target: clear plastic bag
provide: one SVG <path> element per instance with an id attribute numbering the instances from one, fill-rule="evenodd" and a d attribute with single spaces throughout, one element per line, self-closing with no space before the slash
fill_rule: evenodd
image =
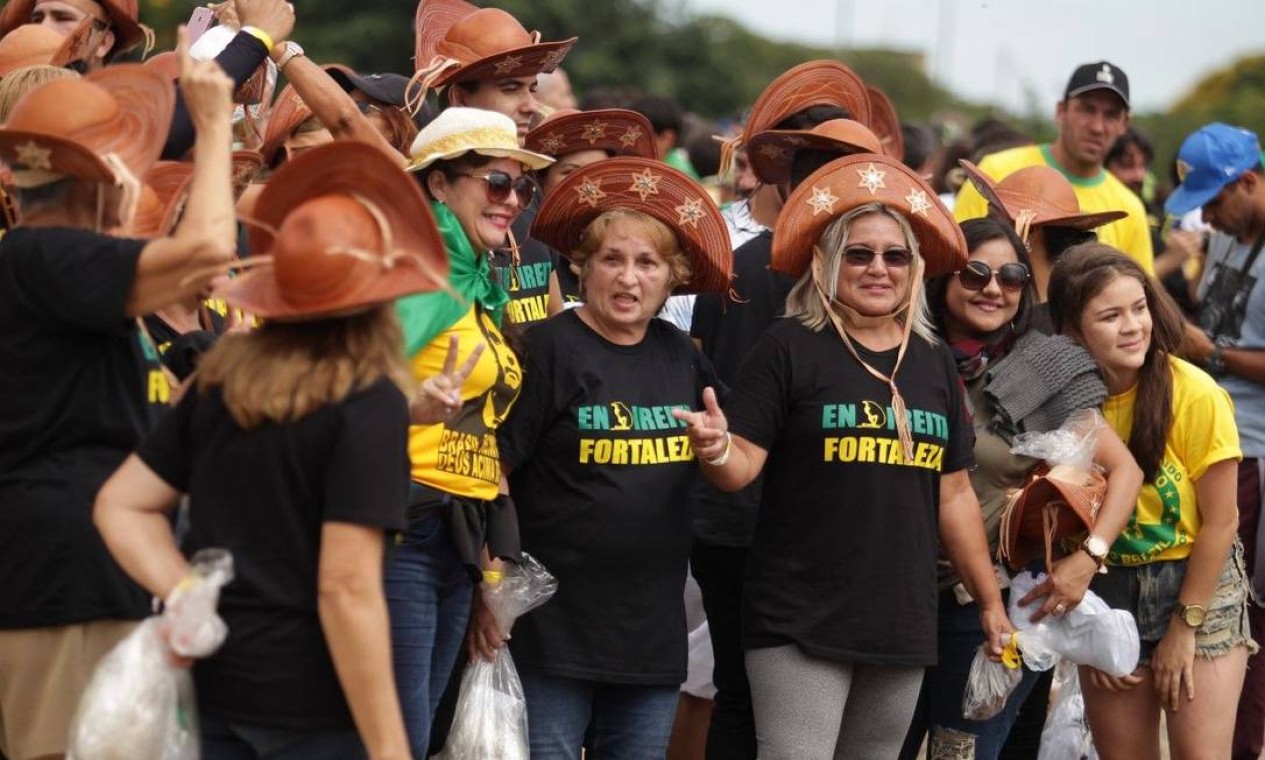
<path id="1" fill-rule="evenodd" d="M 445 760 L 527 760 L 529 754 L 527 712 L 520 680 L 508 649 L 502 648 L 491 663 L 481 658 L 469 664 L 463 676 L 452 725 L 444 751 L 439 757 Z M 500 577 L 492 576 L 481 585 L 482 596 L 502 631 L 509 631 L 517 618 L 548 600 L 557 589 L 557 580 L 536 560 L 524 552 L 522 564 L 506 563 Z"/>
<path id="2" fill-rule="evenodd" d="M 145 620 L 100 661 L 81 699 L 72 727 L 68 755 L 69 760 L 198 760 L 200 752 L 192 679 L 187 669 L 174 666 L 168 657 L 171 650 L 184 657 L 206 657 L 221 645 L 228 631 L 215 611 L 220 591 L 233 575 L 231 554 L 221 549 L 207 549 L 193 556 L 190 570 L 166 602 L 164 614 Z"/>
<path id="3" fill-rule="evenodd" d="M 989 659 L 985 646 L 981 646 L 976 655 L 970 669 L 967 683 L 963 696 L 963 717 L 970 720 L 983 721 L 994 717 L 1004 709 L 1006 701 L 1023 679 L 1023 667 L 1013 667 L 1003 662 L 995 662 Z"/>
<path id="4" fill-rule="evenodd" d="M 1056 430 L 1039 433 L 1020 433 L 1014 437 L 1011 452 L 1043 460 L 1051 467 L 1067 466 L 1089 472 L 1093 466 L 1093 460 L 1098 434 L 1105 426 L 1105 421 L 1097 409 L 1090 408 L 1076 411 Z"/>
<path id="5" fill-rule="evenodd" d="M 1094 746 L 1092 736 L 1085 717 L 1083 696 L 1080 688 L 1076 666 L 1070 662 L 1063 662 L 1055 673 L 1055 688 L 1057 692 L 1053 707 L 1049 713 L 1041 736 L 1038 760 L 1098 760 L 1098 755 Z"/>
<path id="6" fill-rule="evenodd" d="M 1024 572 L 1013 578 L 1010 595 L 1009 618 L 1020 631 L 1020 642 L 1029 641 L 1034 647 L 1039 645 L 1076 664 L 1090 666 L 1116 677 L 1127 675 L 1136 669 L 1140 654 L 1140 639 L 1134 618 L 1128 611 L 1112 609 L 1092 591 L 1087 591 L 1080 603 L 1059 617 L 1049 616 L 1034 624 L 1030 619 L 1038 604 L 1021 608 L 1019 601 L 1046 578 L 1044 572 L 1034 577 L 1030 572 Z M 1054 662 L 1040 669 L 1025 649 L 1025 659 L 1030 667 L 1037 670 L 1048 669 Z"/>

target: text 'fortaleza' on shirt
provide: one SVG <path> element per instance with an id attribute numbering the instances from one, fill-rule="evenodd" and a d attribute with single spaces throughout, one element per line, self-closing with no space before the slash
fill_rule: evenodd
<path id="1" fill-rule="evenodd" d="M 578 442 L 578 461 L 582 464 L 600 464 L 645 466 L 689 461 L 695 458 L 686 434 L 668 436 L 658 435 L 644 437 L 606 436 L 589 437 L 582 435 Z M 691 410 L 688 404 L 641 406 L 616 401 L 605 404 L 578 406 L 576 413 L 576 427 L 581 432 L 610 433 L 644 432 L 659 433 L 672 430 L 683 430 L 687 426 L 672 415 L 673 410 Z"/>
<path id="2" fill-rule="evenodd" d="M 869 399 L 856 403 L 826 404 L 822 406 L 821 424 L 823 431 L 857 431 L 848 435 L 827 435 L 823 442 L 823 462 L 861 462 L 923 468 L 940 472 L 942 468 L 945 446 L 949 436 L 949 421 L 943 414 L 917 409 L 906 409 L 911 434 L 938 439 L 941 443 L 922 441 L 915 443 L 913 459 L 907 461 L 898 439 L 890 436 L 895 429 L 896 416 L 892 408 Z M 877 436 L 865 431 L 885 431 L 886 435 Z"/>

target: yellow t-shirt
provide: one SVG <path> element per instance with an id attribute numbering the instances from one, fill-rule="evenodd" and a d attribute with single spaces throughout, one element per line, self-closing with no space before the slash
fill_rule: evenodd
<path id="1" fill-rule="evenodd" d="M 462 388 L 463 407 L 451 421 L 429 425 L 411 425 L 409 432 L 409 452 L 412 478 L 418 482 L 457 496 L 486 500 L 494 499 L 497 495 L 501 472 L 496 430 L 507 415 L 519 393 L 523 377 L 518 360 L 491 319 L 482 311 L 471 308 L 464 316 L 412 357 L 410 364 L 413 374 L 419 381 L 441 372 L 448 352 L 450 336 L 457 335 L 459 342 L 459 363 L 465 360 L 478 344 L 486 344 L 485 350 Z"/>
<path id="2" fill-rule="evenodd" d="M 1133 516 L 1111 548 L 1107 562 L 1114 565 L 1138 565 L 1155 561 L 1181 559 L 1188 556 L 1201 524 L 1194 483 L 1216 462 L 1242 459 L 1232 401 L 1228 394 L 1206 373 L 1184 360 L 1171 357 L 1173 421 L 1167 438 L 1159 477 L 1143 486 Z M 1122 394 L 1109 397 L 1103 405 L 1104 417 L 1121 439 L 1127 441 L 1132 428 L 1136 387 Z"/>
<path id="3" fill-rule="evenodd" d="M 1022 168 L 1043 163 L 1059 171 L 1073 186 L 1082 214 L 1124 210 L 1129 216 L 1095 229 L 1100 241 L 1118 249 L 1138 262 L 1148 274 L 1153 274 L 1153 249 L 1144 206 L 1139 198 L 1126 186 L 1104 169 L 1097 178 L 1088 179 L 1068 173 L 1055 161 L 1048 145 L 1033 145 L 1014 148 L 987 156 L 980 161 L 979 168 L 987 176 L 997 181 Z M 953 215 L 960 221 L 987 216 L 987 204 L 971 182 L 966 182 L 958 193 Z"/>

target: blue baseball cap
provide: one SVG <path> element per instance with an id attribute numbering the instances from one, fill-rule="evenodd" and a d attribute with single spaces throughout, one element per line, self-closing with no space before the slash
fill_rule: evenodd
<path id="1" fill-rule="evenodd" d="M 1212 123 L 1189 135 L 1182 144 L 1176 160 L 1178 173 L 1181 183 L 1167 199 L 1165 209 L 1168 213 L 1179 216 L 1202 207 L 1218 195 L 1222 189 L 1262 162 L 1261 148 L 1257 136 L 1248 130 L 1221 123 Z"/>

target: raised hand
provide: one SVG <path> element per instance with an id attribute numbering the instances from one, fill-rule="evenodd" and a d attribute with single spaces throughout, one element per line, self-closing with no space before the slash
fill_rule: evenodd
<path id="1" fill-rule="evenodd" d="M 290 38 L 295 24 L 295 11 L 293 3 L 282 0 L 234 0 L 236 14 L 242 26 L 250 26 L 260 29 L 270 36 L 275 46 Z"/>
<path id="2" fill-rule="evenodd" d="M 218 127 L 228 128 L 232 107 L 233 82 L 215 61 L 196 62 L 190 55 L 187 31 L 184 26 L 179 26 L 177 52 L 180 76 L 180 86 L 187 110 L 196 130 L 201 132 Z"/>
<path id="3" fill-rule="evenodd" d="M 461 364 L 457 365 L 459 350 L 459 338 L 453 334 L 450 338 L 448 351 L 442 372 L 424 380 L 411 406 L 411 417 L 414 424 L 435 424 L 452 418 L 462 408 L 461 390 L 466 380 L 473 371 L 485 348 L 485 344 L 480 343 Z"/>
<path id="4" fill-rule="evenodd" d="M 704 407 L 702 411 L 692 412 L 681 410 L 673 410 L 674 417 L 687 424 L 687 434 L 696 455 L 701 460 L 715 460 L 723 456 L 730 446 L 727 421 L 717 401 L 714 389 L 707 386 L 702 395 Z"/>

